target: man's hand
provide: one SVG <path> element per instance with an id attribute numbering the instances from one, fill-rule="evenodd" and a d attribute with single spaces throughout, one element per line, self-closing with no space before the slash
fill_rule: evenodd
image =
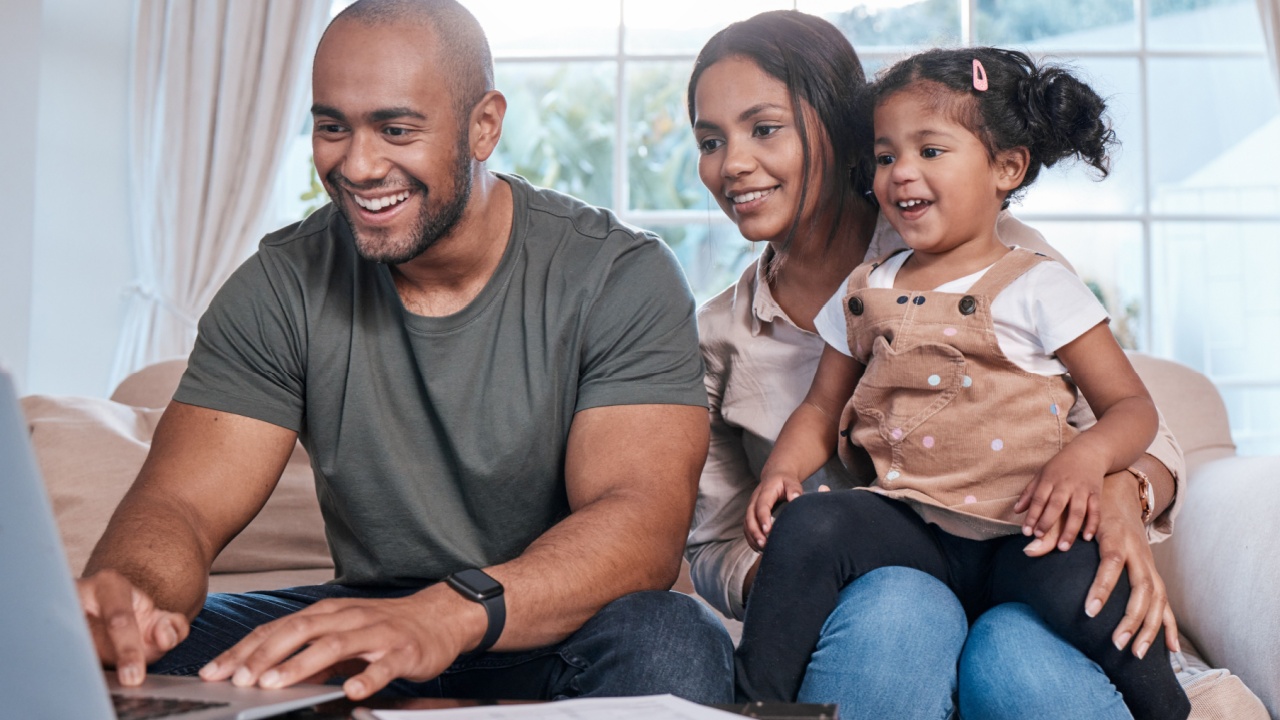
<path id="1" fill-rule="evenodd" d="M 1013 508 L 1015 512 L 1026 512 L 1022 530 L 1024 535 L 1042 537 L 1053 527 L 1057 526 L 1058 550 L 1068 550 L 1083 527 L 1083 538 L 1090 541 L 1097 531 L 1100 519 L 1099 506 L 1107 467 L 1097 454 L 1090 451 L 1082 437 L 1067 445 L 1045 464 L 1025 489 Z"/>
<path id="2" fill-rule="evenodd" d="M 1132 641 L 1132 653 L 1143 658 L 1162 625 L 1166 632 L 1165 644 L 1170 651 L 1178 652 L 1179 646 L 1176 619 L 1168 602 L 1165 586 L 1156 569 L 1141 517 L 1141 509 L 1136 506 L 1136 493 L 1132 492 L 1133 478 L 1125 471 L 1108 476 L 1100 509 L 1101 520 L 1097 534 L 1100 563 L 1095 579 L 1086 596 L 1085 611 L 1088 616 L 1095 617 L 1108 600 L 1122 572 L 1127 570 L 1131 591 L 1125 614 L 1113 633 L 1113 644 L 1121 650 Z M 1060 521 L 1041 537 L 1031 542 L 1024 551 L 1028 556 L 1039 557 L 1053 551 L 1059 542 Z"/>
<path id="3" fill-rule="evenodd" d="M 459 654 L 479 644 L 488 621 L 484 608 L 463 598 L 442 583 L 410 596 L 391 599 L 326 599 L 298 612 L 259 627 L 199 671 L 202 678 L 208 681 L 231 679 L 236 686 L 285 687 L 303 681 L 312 681 L 362 667 L 344 682 L 343 689 L 351 700 L 364 700 L 398 677 L 420 682 L 435 678 L 452 664 Z"/>
<path id="4" fill-rule="evenodd" d="M 117 572 L 105 570 L 76 582 L 79 595 L 100 660 L 107 666 L 115 666 L 119 680 L 125 686 L 141 685 L 145 677 L 146 665 L 158 659 L 185 639 L 189 631 L 189 624 L 185 615 L 158 609 L 152 599 Z"/>
<path id="5" fill-rule="evenodd" d="M 753 493 L 744 522 L 744 533 L 749 545 L 756 551 L 762 551 L 771 528 L 773 510 L 780 502 L 789 502 L 803 493 L 800 480 L 781 474 L 773 474 L 764 478 Z"/>

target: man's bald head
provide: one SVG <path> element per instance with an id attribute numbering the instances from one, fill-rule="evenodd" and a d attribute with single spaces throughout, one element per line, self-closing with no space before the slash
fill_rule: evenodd
<path id="1" fill-rule="evenodd" d="M 438 72 L 448 83 L 460 127 L 465 127 L 470 112 L 486 93 L 494 88 L 493 62 L 487 39 L 475 17 L 455 0 L 358 0 L 340 13 L 330 24 L 330 29 L 342 22 L 355 22 L 368 26 L 390 25 L 399 27 L 416 25 L 433 30 L 439 64 Z"/>

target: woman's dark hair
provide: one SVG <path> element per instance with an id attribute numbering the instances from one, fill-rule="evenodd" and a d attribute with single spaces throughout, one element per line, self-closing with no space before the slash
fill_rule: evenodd
<path id="1" fill-rule="evenodd" d="M 871 89 L 877 106 L 896 92 L 908 89 L 933 95 L 937 107 L 978 136 L 993 160 L 999 152 L 1018 147 L 1026 147 L 1031 158 L 1022 182 L 1004 202 L 1005 207 L 1035 181 L 1042 167 L 1049 167 L 1066 158 L 1075 156 L 1097 169 L 1103 179 L 1109 172 L 1111 148 L 1118 143 L 1106 112 L 1106 103 L 1093 89 L 1062 67 L 1046 64 L 1038 66 L 1025 52 L 989 47 L 928 50 L 900 62 L 880 74 Z M 974 59 L 982 63 L 988 89 L 976 89 Z"/>
<path id="2" fill-rule="evenodd" d="M 834 208 L 837 219 L 846 211 L 850 196 L 863 200 L 874 173 L 870 150 L 872 140 L 869 97 L 862 64 L 848 40 L 835 26 L 820 18 L 794 10 L 769 11 L 730 25 L 714 35 L 703 47 L 695 62 L 688 85 L 687 100 L 691 125 L 695 120 L 695 94 L 701 76 L 706 69 L 722 59 L 736 57 L 748 59 L 787 87 L 804 154 L 799 208 L 806 207 L 814 131 L 806 124 L 801 99 L 812 108 L 822 126 L 819 130 L 832 149 L 832 163 L 820 156 L 821 193 L 818 206 Z M 789 246 L 799 228 L 800 216 L 798 211 L 783 247 Z M 834 224 L 826 241 L 833 242 L 837 228 Z"/>

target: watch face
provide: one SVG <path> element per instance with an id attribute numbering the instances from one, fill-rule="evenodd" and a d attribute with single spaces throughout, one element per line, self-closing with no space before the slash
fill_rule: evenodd
<path id="1" fill-rule="evenodd" d="M 478 600 L 488 599 L 502 594 L 503 586 L 484 572 L 476 569 L 467 569 L 450 575 L 447 579 L 450 585 Z"/>

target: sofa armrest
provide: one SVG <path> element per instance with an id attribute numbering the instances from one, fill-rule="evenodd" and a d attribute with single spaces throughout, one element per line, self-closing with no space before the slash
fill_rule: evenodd
<path id="1" fill-rule="evenodd" d="M 1280 597 L 1280 534 L 1274 530 L 1280 511 L 1280 456 L 1231 457 L 1209 462 L 1193 470 L 1188 480 L 1187 495 L 1173 537 L 1153 547 L 1159 571 L 1165 580 L 1180 629 L 1214 666 L 1226 667 L 1259 696 L 1273 717 L 1280 717 L 1280 609 L 1275 598 Z"/>

